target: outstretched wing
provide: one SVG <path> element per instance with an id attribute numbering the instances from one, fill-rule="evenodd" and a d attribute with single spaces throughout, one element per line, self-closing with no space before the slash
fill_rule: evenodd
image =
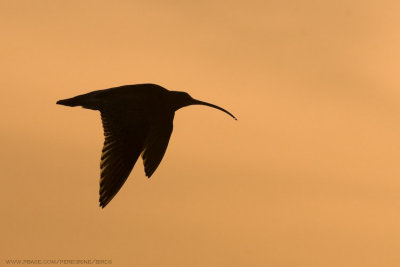
<path id="1" fill-rule="evenodd" d="M 144 164 L 145 172 L 146 175 L 149 179 L 159 165 L 166 151 L 173 128 L 173 120 L 174 114 L 163 115 L 164 116 L 156 122 L 152 122 L 149 129 L 148 135 L 144 144 L 144 150 L 142 156 Z"/>
<path id="2" fill-rule="evenodd" d="M 100 205 L 103 209 L 109 203 L 118 192 L 128 177 L 143 149 L 148 131 L 148 124 L 143 114 L 132 112 L 127 113 L 121 110 L 101 110 L 101 117 L 103 125 L 105 139 L 101 157 L 101 167 L 100 190 Z"/>

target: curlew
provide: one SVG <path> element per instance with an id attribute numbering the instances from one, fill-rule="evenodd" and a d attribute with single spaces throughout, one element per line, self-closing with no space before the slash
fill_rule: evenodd
<path id="1" fill-rule="evenodd" d="M 141 155 L 144 163 L 145 175 L 150 178 L 159 165 L 166 151 L 173 128 L 174 112 L 183 107 L 191 105 L 205 105 L 222 111 L 228 114 L 236 120 L 235 116 L 226 110 L 216 105 L 194 99 L 187 92 L 171 91 L 155 84 L 136 84 L 95 91 L 58 101 L 57 104 L 73 107 L 78 106 L 88 109 L 100 111 L 104 132 L 105 139 L 102 151 L 100 167 L 101 171 L 99 197 L 100 207 L 104 208 L 118 192 L 128 177 L 140 155 Z"/>

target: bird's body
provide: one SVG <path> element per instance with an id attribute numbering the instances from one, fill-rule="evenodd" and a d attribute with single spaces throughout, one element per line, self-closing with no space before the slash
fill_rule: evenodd
<path id="1" fill-rule="evenodd" d="M 104 130 L 105 139 L 101 157 L 100 206 L 104 208 L 118 192 L 128 177 L 139 156 L 143 158 L 146 175 L 149 179 L 160 163 L 165 153 L 172 131 L 175 111 L 185 106 L 196 104 L 210 106 L 221 110 L 236 118 L 227 111 L 217 106 L 191 98 L 186 92 L 170 91 L 158 85 L 152 84 L 138 84 L 122 86 L 103 90 L 95 91 L 71 98 L 58 101 L 57 104 L 69 106 L 81 106 L 85 108 L 100 111 Z"/>

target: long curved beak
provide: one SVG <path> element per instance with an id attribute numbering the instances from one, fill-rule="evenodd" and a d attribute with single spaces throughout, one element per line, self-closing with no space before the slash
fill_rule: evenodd
<path id="1" fill-rule="evenodd" d="M 216 105 L 214 105 L 210 103 L 205 102 L 194 99 L 193 100 L 192 105 L 203 105 L 211 107 L 222 111 L 226 113 L 236 120 L 238 119 L 232 114 L 228 111 Z"/>

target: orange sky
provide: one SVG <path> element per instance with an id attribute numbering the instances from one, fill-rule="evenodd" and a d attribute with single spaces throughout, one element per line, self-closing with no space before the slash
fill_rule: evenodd
<path id="1" fill-rule="evenodd" d="M 400 66 L 400 3 L 396 1 L 176 1 L 58 1 L 0 0 L 1 115 L 0 192 L 1 266 L 9 259 L 112 259 L 112 266 L 271 266 L 275 267 L 400 266 L 400 106 L 399 74 Z M 145 177 L 141 159 L 120 192 L 103 211 L 98 206 L 99 161 L 103 139 L 99 112 L 55 105 L 56 100 L 99 89 L 143 82 L 157 83 L 171 90 L 186 91 L 196 98 L 222 106 L 238 117 L 237 122 L 220 112 L 199 105 L 177 111 L 172 137 L 164 160 L 150 180 Z"/>

